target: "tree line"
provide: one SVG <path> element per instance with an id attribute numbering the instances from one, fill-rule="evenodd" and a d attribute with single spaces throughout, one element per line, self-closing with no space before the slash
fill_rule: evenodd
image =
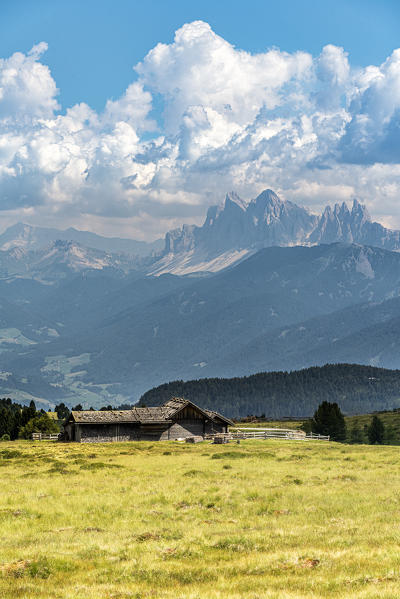
<path id="1" fill-rule="evenodd" d="M 42 409 L 37 410 L 35 403 L 33 399 L 28 406 L 14 402 L 9 398 L 0 399 L 0 440 L 15 440 L 19 438 L 29 439 L 32 438 L 32 433 L 40 432 L 44 434 L 60 433 L 62 428 L 62 423 L 68 419 L 71 411 L 83 411 L 83 406 L 78 404 L 70 409 L 62 402 L 55 406 L 54 412 L 57 414 L 57 419 L 52 419 L 47 412 Z M 123 404 L 117 408 L 110 405 L 101 407 L 99 411 L 132 409 L 131 405 Z M 95 409 L 90 406 L 89 410 L 93 411 Z"/>
<path id="2" fill-rule="evenodd" d="M 361 429 L 354 422 L 349 437 L 344 416 L 337 403 L 332 403 L 325 401 L 319 405 L 312 418 L 304 423 L 302 428 L 307 432 L 311 432 L 322 435 L 329 435 L 331 440 L 336 441 L 343 442 L 347 441 L 354 444 L 363 443 L 366 441 Z M 369 444 L 382 444 L 388 440 L 385 436 L 385 426 L 381 419 L 376 415 L 374 415 L 366 431 Z"/>
<path id="3" fill-rule="evenodd" d="M 37 410 L 34 400 L 30 402 L 29 406 L 22 405 L 14 402 L 9 398 L 0 399 L 0 440 L 14 440 L 20 438 L 31 438 L 33 432 L 41 432 L 50 434 L 59 432 L 59 428 L 56 422 L 50 418 L 43 409 Z"/>
<path id="4" fill-rule="evenodd" d="M 187 381 L 178 380 L 161 385 L 148 391 L 141 397 L 138 405 L 147 406 L 158 406 L 174 396 L 183 397 L 192 401 L 201 407 L 217 411 L 228 417 L 237 419 L 253 415 L 264 415 L 269 419 L 279 419 L 283 417 L 303 417 L 310 416 L 322 401 L 339 404 L 345 413 L 350 414 L 370 413 L 400 407 L 400 371 L 352 364 L 332 364 L 321 367 L 313 367 L 293 372 L 266 372 L 243 377 L 231 378 L 212 378 Z"/>

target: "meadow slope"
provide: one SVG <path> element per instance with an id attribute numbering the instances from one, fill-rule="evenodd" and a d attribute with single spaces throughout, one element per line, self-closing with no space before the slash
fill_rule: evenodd
<path id="1" fill-rule="evenodd" d="M 171 442 L 94 445 L 18 442 L 0 444 L 1 489 L 0 494 L 0 598 L 5 599 L 27 598 L 54 599 L 142 599 L 146 598 L 185 599 L 284 599 L 340 597 L 365 599 L 397 597 L 400 583 L 400 457 L 396 446 L 353 446 L 328 443 L 267 440 L 217 446 L 206 442 L 194 445 Z"/>

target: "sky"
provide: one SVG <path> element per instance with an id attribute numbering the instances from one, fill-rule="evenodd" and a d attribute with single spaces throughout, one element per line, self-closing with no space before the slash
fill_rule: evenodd
<path id="1" fill-rule="evenodd" d="M 327 204 L 358 199 L 367 205 L 373 217 L 387 226 L 400 228 L 400 3 L 392 1 L 311 0 L 183 1 L 88 0 L 84 2 L 51 0 L 0 0 L 0 229 L 18 221 L 63 228 L 74 226 L 104 234 L 152 240 L 184 222 L 202 224 L 208 206 L 222 201 L 226 192 L 234 189 L 245 199 L 250 199 L 266 188 L 273 188 L 283 199 L 294 201 L 317 213 Z"/>

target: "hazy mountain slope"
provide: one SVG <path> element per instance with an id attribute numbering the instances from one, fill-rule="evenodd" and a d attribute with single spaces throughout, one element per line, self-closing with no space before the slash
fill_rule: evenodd
<path id="1" fill-rule="evenodd" d="M 237 375 L 264 370 L 276 370 L 284 363 L 287 369 L 297 369 L 313 365 L 322 365 L 328 362 L 353 362 L 396 368 L 400 367 L 400 347 L 396 339 L 399 333 L 400 298 L 376 303 L 359 304 L 322 316 L 312 318 L 294 325 L 281 327 L 261 335 L 229 354 L 221 358 L 215 365 L 215 369 L 226 376 Z"/>
<path id="2" fill-rule="evenodd" d="M 163 244 L 162 239 L 151 243 L 129 239 L 113 238 L 104 237 L 90 232 L 78 230 L 73 228 L 62 230 L 33 226 L 21 223 L 17 223 L 4 231 L 0 236 L 0 250 L 5 251 L 16 247 L 23 248 L 27 250 L 38 250 L 58 240 L 75 242 L 81 245 L 107 252 L 118 253 L 123 252 L 131 255 L 142 256 L 150 255 L 154 251 L 161 251 Z"/>
<path id="3" fill-rule="evenodd" d="M 41 298 L 37 310 L 62 322 L 64 326 L 68 326 L 70 333 L 80 332 L 94 326 L 98 327 L 104 320 L 111 318 L 117 314 L 123 315 L 124 311 L 131 310 L 140 305 L 146 305 L 148 301 L 153 301 L 165 294 L 184 287 L 191 283 L 190 279 L 167 275 L 155 278 L 145 276 L 134 271 L 123 277 L 112 271 L 89 271 L 69 278 L 49 291 L 45 298 Z"/>
<path id="4" fill-rule="evenodd" d="M 58 240 L 38 250 L 28 250 L 21 248 L 15 248 L 5 251 L 0 251 L 0 279 L 20 277 L 35 279 L 44 282 L 52 282 L 65 278 L 69 275 L 87 271 L 112 270 L 124 274 L 134 269 L 135 261 L 125 254 L 111 254 L 103 251 L 85 247 L 73 242 L 60 241 Z"/>
<path id="5" fill-rule="evenodd" d="M 151 385 L 173 378 L 183 378 L 248 371 L 259 368 L 260 357 L 266 362 L 265 354 L 258 349 L 250 353 L 251 343 L 262 334 L 266 335 L 266 346 L 271 342 L 266 368 L 276 368 L 278 358 L 280 368 L 291 367 L 293 361 L 303 359 L 305 348 L 300 343 L 300 350 L 291 352 L 291 342 L 288 337 L 286 342 L 287 329 L 319 315 L 330 314 L 346 307 L 370 300 L 378 301 L 400 294 L 400 255 L 375 248 L 364 248 L 360 246 L 336 244 L 329 246 L 265 249 L 231 270 L 206 279 L 196 280 L 181 289 L 166 293 L 97 323 L 96 330 L 87 331 L 68 340 L 68 351 L 73 355 L 88 353 L 92 357 L 86 366 L 84 380 L 105 383 L 122 382 L 131 389 L 133 395 Z M 309 352 L 318 343 L 317 335 L 310 333 L 310 343 L 306 348 Z M 52 351 L 60 352 L 63 341 L 53 343 Z"/>
<path id="6" fill-rule="evenodd" d="M 45 399 L 51 399 L 51 388 L 71 402 L 83 401 L 88 405 L 134 401 L 148 388 L 172 379 L 224 376 L 299 367 L 331 361 L 371 362 L 377 354 L 374 342 L 389 320 L 397 318 L 400 292 L 400 254 L 372 247 L 341 243 L 308 247 L 265 248 L 236 266 L 208 277 L 194 278 L 172 276 L 146 277 L 139 273 L 114 268 L 69 270 L 64 278 L 53 276 L 52 283 L 33 288 L 33 296 L 27 306 L 30 312 L 38 314 L 51 331 L 42 338 L 34 338 L 35 345 L 19 346 L 2 354 L 3 369 L 12 374 L 14 382 L 30 376 L 38 389 L 42 380 Z M 16 278 L 0 284 L 13 286 L 9 295 L 15 307 L 21 308 L 23 287 L 18 289 Z M 382 336 L 381 360 L 375 363 L 385 365 L 390 358 L 395 363 L 397 350 L 392 352 Z M 352 342 L 351 335 L 365 334 L 365 342 Z M 377 329 L 369 335 L 368 328 L 374 325 Z M 0 390 L 8 387 L 0 381 Z"/>

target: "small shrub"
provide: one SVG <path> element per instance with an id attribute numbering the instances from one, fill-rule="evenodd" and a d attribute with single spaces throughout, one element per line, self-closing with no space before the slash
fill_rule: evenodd
<path id="1" fill-rule="evenodd" d="M 10 441 L 10 435 L 8 434 L 4 434 L 0 437 L 0 441 Z"/>
<path id="2" fill-rule="evenodd" d="M 46 579 L 51 575 L 51 569 L 48 560 L 45 558 L 41 558 L 35 561 L 31 561 L 27 569 L 28 573 L 31 578 L 35 578 Z"/>
<path id="3" fill-rule="evenodd" d="M 183 476 L 188 477 L 193 477 L 204 474 L 202 471 L 197 470 L 193 469 L 194 470 L 190 470 L 184 473 Z"/>
<path id="4" fill-rule="evenodd" d="M 22 457 L 25 455 L 20 451 L 18 450 L 10 450 L 6 449 L 1 451 L 0 452 L 0 456 L 4 459 L 10 459 Z"/>
<path id="5" fill-rule="evenodd" d="M 227 459 L 231 458 L 234 459 L 250 457 L 249 454 L 243 452 L 237 451 L 224 451 L 226 452 L 218 453 L 212 455 L 211 459 Z"/>
<path id="6" fill-rule="evenodd" d="M 94 462 L 96 463 L 84 464 L 79 468 L 82 470 L 87 470 L 92 471 L 99 470 L 105 468 L 123 468 L 123 466 L 116 464 L 112 464 L 108 463 L 108 464 L 101 462 Z"/>
<path id="7" fill-rule="evenodd" d="M 232 552 L 247 552 L 253 550 L 257 550 L 258 546 L 255 542 L 248 538 L 244 537 L 226 537 L 228 538 L 222 539 L 213 545 L 213 548 L 221 550 L 226 550 Z"/>
<path id="8" fill-rule="evenodd" d="M 71 471 L 67 469 L 68 464 L 65 462 L 60 462 L 54 461 L 52 466 L 49 468 L 47 472 L 53 474 L 69 474 Z"/>
<path id="9" fill-rule="evenodd" d="M 140 534 L 136 535 L 135 539 L 139 542 L 145 542 L 149 541 L 158 540 L 161 538 L 158 534 L 149 532 L 145 532 Z"/>

